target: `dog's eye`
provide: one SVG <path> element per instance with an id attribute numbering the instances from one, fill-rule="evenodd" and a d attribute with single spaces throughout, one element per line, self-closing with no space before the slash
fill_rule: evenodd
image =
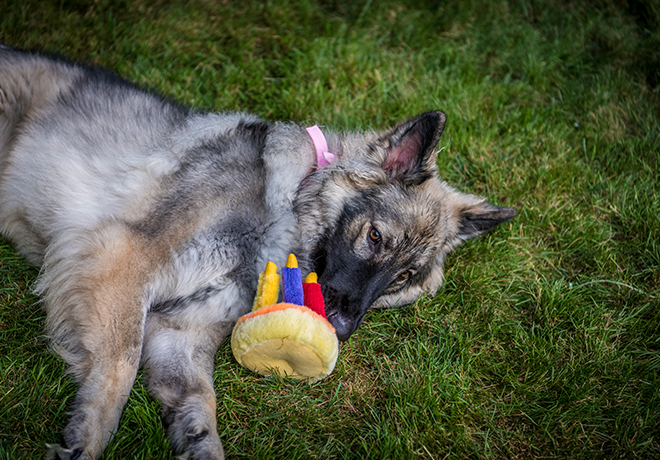
<path id="1" fill-rule="evenodd" d="M 379 231 L 374 227 L 372 227 L 370 231 L 368 236 L 371 243 L 375 245 L 379 243 L 381 241 L 382 237 Z"/>
<path id="2" fill-rule="evenodd" d="M 408 279 L 411 275 L 412 274 L 410 270 L 407 270 L 399 275 L 398 278 L 399 281 L 404 281 Z"/>

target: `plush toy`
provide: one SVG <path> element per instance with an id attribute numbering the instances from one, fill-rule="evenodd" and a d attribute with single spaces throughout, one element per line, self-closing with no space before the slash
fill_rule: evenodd
<path id="1" fill-rule="evenodd" d="M 334 368 L 338 354 L 338 340 L 334 328 L 326 319 L 324 302 L 316 274 L 311 272 L 302 283 L 302 276 L 294 255 L 290 254 L 281 275 L 283 302 L 277 304 L 279 292 L 280 277 L 277 273 L 277 266 L 270 261 L 260 276 L 252 312 L 239 319 L 232 333 L 231 344 L 234 356 L 241 365 L 262 375 L 276 374 L 296 379 L 308 379 L 314 382 L 324 378 L 330 374 Z"/>

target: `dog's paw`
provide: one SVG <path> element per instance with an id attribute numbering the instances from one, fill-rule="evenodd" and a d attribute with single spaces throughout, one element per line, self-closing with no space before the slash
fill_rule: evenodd
<path id="1" fill-rule="evenodd" d="M 185 460 L 189 459 L 194 460 L 224 460 L 224 453 L 221 441 L 215 431 L 211 432 L 205 430 L 200 433 L 189 433 L 187 439 L 188 443 L 184 451 L 180 453 L 176 456 L 177 460 Z"/>
<path id="2" fill-rule="evenodd" d="M 86 455 L 85 456 L 82 448 L 70 449 L 65 448 L 57 444 L 46 444 L 47 449 L 46 456 L 45 455 L 46 460 L 87 460 L 91 458 Z"/>

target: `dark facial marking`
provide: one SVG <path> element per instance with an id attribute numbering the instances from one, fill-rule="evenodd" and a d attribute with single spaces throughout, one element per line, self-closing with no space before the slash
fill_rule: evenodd
<path id="1" fill-rule="evenodd" d="M 363 194 L 346 205 L 335 229 L 322 238 L 313 255 L 313 260 L 325 298 L 328 318 L 335 328 L 340 340 L 346 340 L 361 323 L 368 309 L 384 293 L 394 293 L 405 288 L 414 277 L 414 264 L 424 258 L 430 247 L 428 241 L 432 240 L 425 229 L 415 228 L 414 223 L 404 221 L 404 216 L 400 215 L 385 203 L 387 197 L 380 197 L 377 190 L 365 190 Z M 374 221 L 389 222 L 387 231 L 382 231 L 372 223 L 365 236 L 355 238 L 363 231 L 364 225 Z M 360 246 L 366 250 L 360 251 Z M 399 232 L 394 235 L 390 232 Z"/>

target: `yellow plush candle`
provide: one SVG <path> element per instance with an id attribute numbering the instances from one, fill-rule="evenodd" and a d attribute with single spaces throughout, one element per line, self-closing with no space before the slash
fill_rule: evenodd
<path id="1" fill-rule="evenodd" d="M 252 310 L 255 311 L 265 306 L 277 303 L 279 293 L 280 277 L 277 273 L 277 265 L 269 261 L 264 271 L 260 274 L 257 291 Z"/>

